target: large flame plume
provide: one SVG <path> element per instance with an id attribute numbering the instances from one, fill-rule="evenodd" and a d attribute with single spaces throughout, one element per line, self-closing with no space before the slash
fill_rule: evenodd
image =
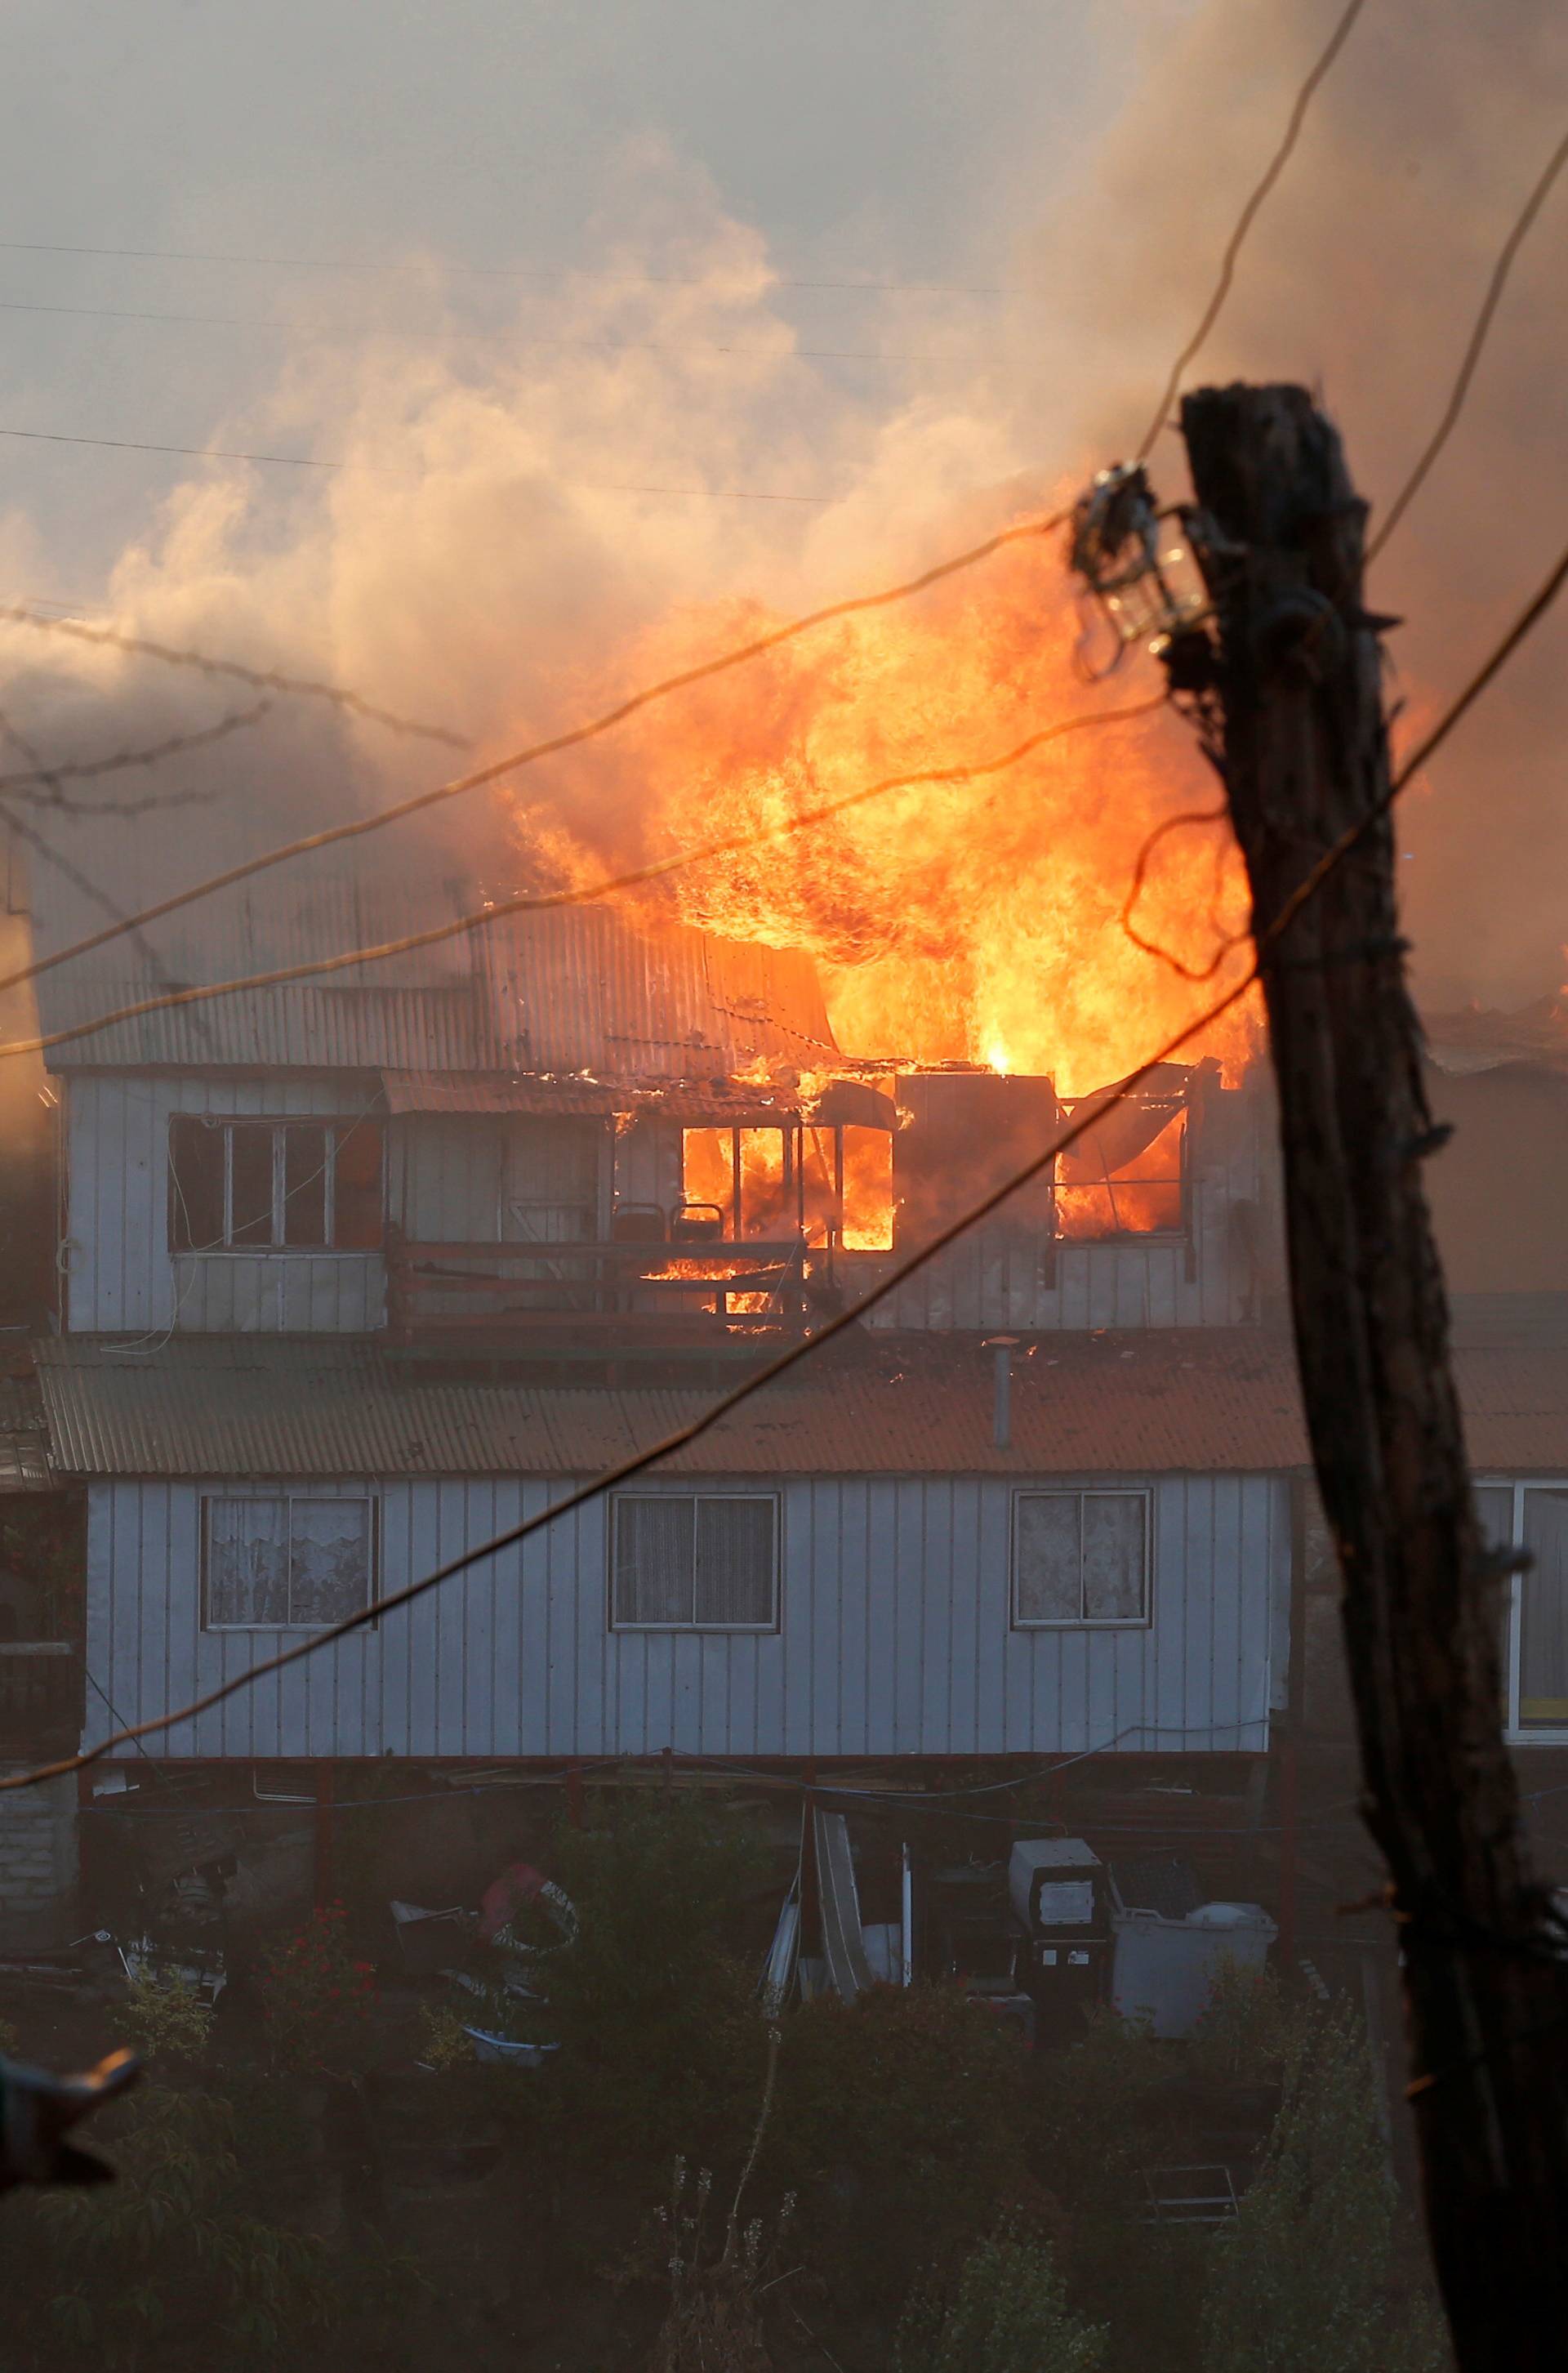
<path id="1" fill-rule="evenodd" d="M 822 968 L 838 1042 L 847 1053 L 898 1062 L 970 1062 L 1052 1076 L 1063 1094 L 1082 1093 L 1123 1075 L 1214 993 L 1143 951 L 1122 928 L 1122 910 L 1140 848 L 1156 825 L 1180 809 L 1214 810 L 1216 793 L 1174 713 L 1086 728 L 996 776 L 897 790 L 795 833 L 789 822 L 886 777 L 992 758 L 1052 721 L 1132 705 L 1159 691 L 1153 662 L 1134 659 L 1107 683 L 1086 681 L 1083 632 L 1054 549 L 1023 546 L 998 556 L 945 596 L 847 620 L 691 692 L 613 751 L 587 755 L 564 802 L 518 799 L 517 833 L 532 870 L 575 883 L 712 841 L 744 838 L 743 848 L 668 876 L 647 905 L 726 936 L 808 950 Z M 1245 890 L 1227 831 L 1214 823 L 1166 836 L 1154 859 L 1137 918 L 1140 933 L 1202 967 L 1225 935 L 1245 933 Z M 775 622 L 755 607 L 683 607 L 640 638 L 632 672 L 660 676 Z M 1253 1048 L 1258 1018 L 1243 1005 L 1192 1040 L 1191 1057 L 1218 1056 L 1234 1078 Z"/>

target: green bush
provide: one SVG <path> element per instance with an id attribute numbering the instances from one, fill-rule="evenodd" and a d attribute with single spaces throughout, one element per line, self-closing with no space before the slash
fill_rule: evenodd
<path id="1" fill-rule="evenodd" d="M 911 2301 L 900 2323 L 895 2350 L 896 2373 L 1097 2373 L 1105 2363 L 1108 2331 L 1073 2311 L 1048 2247 L 1005 2224 L 970 2250 L 946 2305 L 923 2293 Z"/>
<path id="2" fill-rule="evenodd" d="M 906 1990 L 877 1986 L 848 2007 L 832 1997 L 812 2004 L 786 2021 L 775 2107 L 761 2164 L 767 2180 L 800 2195 L 802 2230 L 815 2263 L 847 2306 L 900 2301 L 919 2267 L 958 2255 L 993 2223 L 1000 2208 L 1032 2193 L 1023 2146 L 1029 2060 L 990 2012 L 967 2000 L 956 1987 L 920 1985 Z"/>
<path id="3" fill-rule="evenodd" d="M 556 1872 L 578 1915 L 575 1938 L 541 1959 L 540 1982 L 548 1994 L 548 2011 L 538 2015 L 538 2030 L 563 2045 L 546 2076 L 521 2079 L 523 2103 L 552 2111 L 562 2145 L 574 2155 L 616 2152 L 665 2165 L 679 2148 L 694 2149 L 722 2164 L 744 2149 L 767 2045 L 755 1974 L 734 1959 L 739 1907 L 765 1872 L 767 1860 L 752 1831 L 692 1798 L 668 1804 L 624 1803 L 591 1830 L 563 1829 L 557 1848 Z"/>
<path id="4" fill-rule="evenodd" d="M 1259 2179 L 1243 2199 L 1237 2223 L 1215 2239 L 1203 2320 L 1203 2373 L 1432 2373 L 1447 2362 L 1446 2343 L 1431 2313 L 1390 2315 L 1390 2285 L 1399 2243 L 1398 2207 L 1375 2106 L 1376 2082 L 1360 2021 L 1344 2012 L 1300 2018 L 1283 2065 L 1284 2097 Z"/>

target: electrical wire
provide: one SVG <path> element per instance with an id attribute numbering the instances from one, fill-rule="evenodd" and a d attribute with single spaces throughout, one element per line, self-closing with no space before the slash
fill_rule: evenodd
<path id="1" fill-rule="evenodd" d="M 415 795 L 387 809 L 300 837 L 206 879 L 145 909 L 133 919 L 138 928 L 295 857 L 357 838 L 605 734 L 633 715 L 693 684 L 723 674 L 830 622 L 891 606 L 974 567 L 1007 545 L 1040 540 L 1061 527 L 1069 515 L 1065 510 L 1011 527 L 893 587 L 830 603 L 630 695 L 594 719 L 507 754 L 477 770 Z M 0 979 L 0 992 L 105 944 L 127 926 L 93 934 Z M 23 611 L 0 611 L 0 616 L 17 617 L 39 631 L 74 633 L 91 640 L 120 641 L 117 636 L 68 622 L 40 619 Z M 280 689 L 279 680 L 226 668 L 259 684 Z M 213 669 L 221 663 L 192 658 L 192 663 Z M 137 644 L 131 647 L 149 652 L 157 647 Z M 356 704 L 356 696 L 333 695 Z"/>
<path id="2" fill-rule="evenodd" d="M 11 1792 L 87 1768 L 119 1748 L 195 1719 L 245 1689 L 366 1627 L 521 1542 L 704 1437 L 732 1412 L 848 1330 L 901 1287 L 907 1280 L 1039 1175 L 1163 1063 L 1241 1000 L 1262 974 L 1271 952 L 1318 890 L 1390 806 L 1400 789 L 1442 743 L 1542 617 L 1568 574 L 1567 550 L 1557 567 L 1440 718 L 1384 796 L 1311 867 L 1272 920 L 1244 976 L 1152 1051 L 1117 1087 L 1112 1098 L 1083 1108 L 1029 1161 L 886 1273 L 865 1295 L 738 1383 L 699 1416 L 562 1495 L 548 1507 L 334 1623 L 291 1643 L 177 1708 L 120 1729 L 66 1759 L 0 1778 L 0 1793 Z"/>
<path id="3" fill-rule="evenodd" d="M 263 700 L 246 711 L 231 713 L 210 726 L 178 735 L 145 748 L 126 750 L 92 761 L 65 760 L 21 772 L 0 775 L 0 794 L 23 795 L 33 785 L 55 786 L 64 780 L 84 780 L 138 767 L 149 767 L 208 745 L 257 724 L 269 713 L 272 704 Z M 168 795 L 157 795 L 152 801 L 117 802 L 98 811 L 66 801 L 54 789 L 47 789 L 42 801 L 72 812 L 138 813 L 149 804 L 170 804 Z M 173 795 L 178 801 L 211 797 L 210 791 Z"/>
<path id="4" fill-rule="evenodd" d="M 1368 563 L 1376 559 L 1388 543 L 1441 452 L 1458 421 L 1516 255 L 1568 158 L 1568 134 L 1563 135 L 1530 192 L 1498 255 L 1446 405 L 1434 432 L 1365 551 Z"/>
<path id="5" fill-rule="evenodd" d="M 1297 93 L 1281 143 L 1246 204 L 1224 251 L 1216 285 L 1197 327 L 1176 358 L 1135 458 L 1140 464 L 1145 461 L 1166 420 L 1187 368 L 1206 341 L 1230 292 L 1240 251 L 1260 209 L 1276 184 L 1295 146 L 1311 101 L 1350 35 L 1365 0 L 1349 0 L 1328 42 Z"/>
<path id="6" fill-rule="evenodd" d="M 243 663 L 128 635 L 73 618 L 45 618 L 21 604 L 0 604 L 0 620 L 94 645 L 110 648 L 213 676 L 236 680 L 265 691 L 319 698 L 402 735 L 431 740 L 462 751 L 471 747 L 471 737 L 389 711 L 352 690 L 320 680 L 255 669 Z"/>
<path id="7" fill-rule="evenodd" d="M 1143 702 L 1118 709 L 1085 712 L 1041 729 L 997 757 L 887 777 L 764 828 L 750 827 L 703 847 L 686 849 L 615 876 L 560 892 L 519 894 L 394 939 L 218 982 L 173 987 L 36 1038 L 0 1043 L 0 1058 L 41 1053 L 152 1013 L 200 1004 L 234 994 L 269 988 L 390 959 L 485 929 L 510 916 L 589 904 L 658 881 L 691 866 L 789 837 L 898 789 L 975 779 L 1010 768 L 1034 751 L 1085 729 L 1124 722 L 1158 712 L 1167 705 L 1162 692 Z M 23 973 L 0 982 L 1 991 L 32 974 Z"/>
<path id="8" fill-rule="evenodd" d="M 193 448 L 175 443 L 87 436 L 0 425 L 0 437 L 30 442 L 296 468 L 328 473 L 351 472 L 423 481 L 428 473 L 424 470 L 371 462 L 232 449 Z M 825 507 L 842 498 L 839 494 L 819 495 L 633 483 L 570 481 L 551 477 L 550 485 L 601 493 Z"/>
<path id="9" fill-rule="evenodd" d="M 548 336 L 505 328 L 468 329 L 456 326 L 406 329 L 377 322 L 327 324 L 265 316 L 230 315 L 57 304 L 0 298 L 0 312 L 55 318 L 107 320 L 149 324 L 257 328 L 309 338 L 316 345 L 325 338 L 378 340 L 435 345 L 480 342 L 521 349 L 602 353 L 702 354 L 782 364 L 798 360 L 824 360 L 967 368 L 977 359 L 1026 363 L 1044 359 L 1040 353 L 1006 348 L 969 348 L 954 353 L 912 353 L 900 350 L 818 348 L 793 345 L 779 348 L 714 340 L 679 341 Z"/>
<path id="10" fill-rule="evenodd" d="M 710 277 L 699 275 L 652 275 L 561 267 L 482 266 L 447 262 L 385 261 L 267 256 L 243 253 L 114 248 L 79 244 L 0 240 L 0 252 L 73 255 L 114 260 L 195 262 L 380 275 L 402 275 L 581 282 L 592 280 L 624 286 L 710 286 Z M 826 279 L 776 278 L 769 274 L 763 284 L 766 287 L 820 292 L 866 292 L 1004 297 L 1035 292 L 995 285 L 885 282 L 866 279 Z"/>

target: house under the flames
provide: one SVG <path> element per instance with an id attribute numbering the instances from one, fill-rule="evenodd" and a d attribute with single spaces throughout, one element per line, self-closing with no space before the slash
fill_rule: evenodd
<path id="1" fill-rule="evenodd" d="M 842 1308 L 1045 1144 L 1063 1108 L 1050 1080 L 912 1067 L 837 1047 L 807 962 L 589 906 L 514 916 L 370 967 L 99 1021 L 167 993 L 398 936 L 402 918 L 348 885 L 302 891 L 273 877 L 42 976 L 38 988 L 59 1116 L 58 1314 L 36 1347 L 36 1411 L 53 1487 L 77 1495 L 85 1520 L 85 1740 L 168 1714 L 278 1646 L 380 1602 L 681 1424 L 740 1372 Z M 1229 1090 L 1202 1064 L 1171 1067 L 827 1347 L 679 1455 L 149 1744 L 164 1768 L 315 1765 L 324 1802 L 345 1763 L 553 1766 L 666 1756 L 823 1768 L 862 1759 L 1096 1757 L 1127 1775 L 1260 1773 L 1283 1725 L 1297 1736 L 1311 1532 L 1304 1435 L 1280 1298 L 1273 1119 L 1263 1081 Z M 1568 1511 L 1568 1352 L 1554 1341 L 1465 1353 L 1472 1435 L 1501 1528 L 1549 1548 L 1511 1611 L 1509 1722 L 1522 1740 L 1568 1740 L 1560 1511 Z"/>

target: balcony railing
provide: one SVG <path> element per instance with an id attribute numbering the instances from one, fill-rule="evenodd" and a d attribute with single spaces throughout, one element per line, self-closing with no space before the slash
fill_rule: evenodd
<path id="1" fill-rule="evenodd" d="M 83 1666 L 79 1650 L 68 1641 L 0 1642 L 0 1754 L 41 1752 L 74 1747 L 81 1730 L 83 1712 Z"/>
<path id="2" fill-rule="evenodd" d="M 412 1349 L 424 1345 L 554 1349 L 587 1345 L 714 1348 L 728 1338 L 773 1338 L 804 1331 L 828 1257 L 796 1238 L 782 1241 L 413 1243 L 394 1240 L 389 1247 L 389 1330 L 393 1341 Z"/>

